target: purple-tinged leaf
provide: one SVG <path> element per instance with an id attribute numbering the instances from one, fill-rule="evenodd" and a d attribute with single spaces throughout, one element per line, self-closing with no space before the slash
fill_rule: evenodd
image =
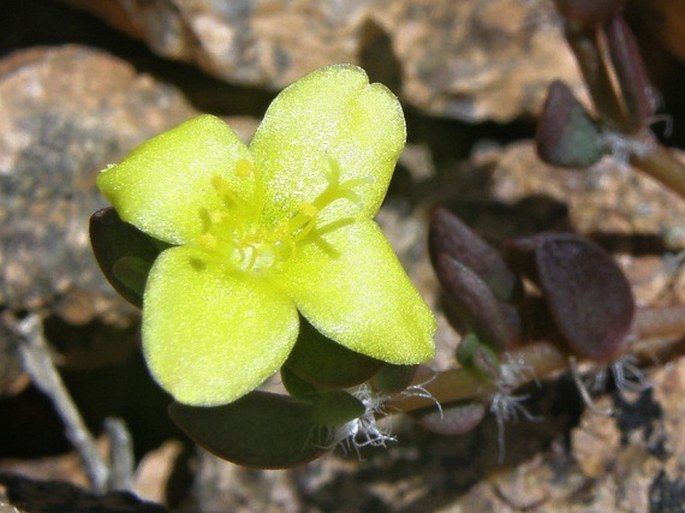
<path id="1" fill-rule="evenodd" d="M 110 207 L 99 210 L 92 215 L 90 221 L 90 238 L 93 251 L 97 261 L 103 273 L 114 289 L 128 301 L 139 308 L 142 304 L 142 296 L 149 269 L 163 247 L 163 243 L 156 241 L 133 226 L 122 221 L 115 210 Z"/>
<path id="2" fill-rule="evenodd" d="M 194 407 L 175 402 L 170 405 L 169 412 L 175 423 L 195 442 L 220 458 L 245 466 L 259 468 L 286 468 L 309 462 L 324 453 L 330 441 L 326 437 L 325 430 L 313 420 L 314 407 L 311 403 L 300 401 L 287 396 L 258 391 L 251 393 L 232 403 L 216 407 Z"/>
<path id="3" fill-rule="evenodd" d="M 480 340 L 498 352 L 504 350 L 511 336 L 499 302 L 491 290 L 477 274 L 454 258 L 442 252 L 435 260 L 435 270 L 441 284 L 457 314 L 464 323 L 477 335 Z"/>
<path id="4" fill-rule="evenodd" d="M 608 45 L 612 61 L 624 99 L 632 131 L 638 131 L 646 127 L 654 113 L 652 102 L 649 95 L 650 85 L 645 66 L 636 40 L 630 28 L 623 17 L 619 15 L 612 18 L 606 28 Z"/>
<path id="5" fill-rule="evenodd" d="M 635 313 L 635 305 L 630 284 L 610 254 L 594 243 L 580 236 L 564 233 L 545 233 L 533 237 L 518 239 L 512 242 L 511 248 L 522 270 L 528 270 L 528 276 L 538 284 L 556 328 L 570 352 L 578 356 L 602 362 L 610 361 L 620 354 L 627 341 Z"/>
<path id="6" fill-rule="evenodd" d="M 489 244 L 474 232 L 455 215 L 443 208 L 438 208 L 432 213 L 429 229 L 429 247 L 431 259 L 435 267 L 438 257 L 443 253 L 458 261 L 475 273 L 487 285 L 497 298 L 503 301 L 510 301 L 516 298 L 521 290 L 521 285 L 518 279 L 511 271 L 499 253 Z"/>
<path id="7" fill-rule="evenodd" d="M 426 430 L 442 435 L 452 436 L 464 434 L 476 428 L 485 416 L 487 412 L 485 406 L 479 402 L 461 402 L 442 406 L 442 411 L 434 407 L 427 409 L 423 409 L 412 413 L 411 417 Z"/>
<path id="8" fill-rule="evenodd" d="M 592 165 L 602 157 L 603 151 L 599 130 L 585 109 L 575 97 L 569 87 L 561 81 L 554 81 L 549 88 L 547 97 L 538 123 L 536 135 L 536 146 L 538 154 L 543 161 L 556 166 L 568 168 L 583 168 Z"/>
<path id="9" fill-rule="evenodd" d="M 568 20 L 586 26 L 605 23 L 622 10 L 627 0 L 555 0 L 558 11 Z"/>

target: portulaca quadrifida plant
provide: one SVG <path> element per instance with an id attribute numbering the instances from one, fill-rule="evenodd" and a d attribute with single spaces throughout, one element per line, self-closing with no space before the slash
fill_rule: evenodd
<path id="1" fill-rule="evenodd" d="M 369 83 L 366 74 L 358 67 L 339 65 L 316 70 L 283 91 L 271 105 L 249 146 L 245 145 L 224 121 L 209 115 L 200 116 L 146 142 L 119 163 L 102 171 L 96 184 L 115 209 L 96 215 L 94 226 L 117 222 L 113 216 L 142 232 L 138 237 L 148 253 L 110 256 L 113 279 L 130 296 L 142 295 L 142 330 L 144 355 L 153 376 L 180 404 L 201 407 L 229 404 L 247 395 L 284 366 L 301 332 L 308 333 L 301 345 L 319 336 L 321 346 L 295 352 L 285 369 L 291 389 L 314 357 L 323 366 L 326 348 L 351 369 L 342 368 L 342 383 L 349 386 L 367 380 L 382 364 L 411 365 L 428 361 L 434 354 L 435 319 L 402 268 L 394 252 L 372 217 L 378 212 L 406 138 L 405 120 L 398 100 L 385 86 Z M 312 390 L 300 390 L 300 395 L 312 395 L 312 403 L 329 404 Z M 313 436 L 311 445 L 324 447 L 326 441 Z M 336 353 L 355 354 L 349 362 Z M 337 393 L 354 406 L 362 403 Z M 306 322 L 312 329 L 299 329 Z M 93 235 L 97 252 L 98 234 Z"/>
<path id="2" fill-rule="evenodd" d="M 642 386 L 635 365 L 624 358 L 645 335 L 683 330 L 682 308 L 656 310 L 636 307 L 630 285 L 610 254 L 593 242 L 573 234 L 546 233 L 517 238 L 495 249 L 445 208 L 436 208 L 430 217 L 429 250 L 444 297 L 465 332 L 452 368 L 438 373 L 424 366 L 434 356 L 435 317 L 410 281 L 373 217 L 381 206 L 407 135 L 400 101 L 382 84 L 370 84 L 364 71 L 352 65 L 333 65 L 312 72 L 281 92 L 272 103 L 249 145 L 245 145 L 223 120 L 203 114 L 149 140 L 100 173 L 96 184 L 112 206 L 92 215 L 91 242 L 104 275 L 123 296 L 142 309 L 142 346 L 152 376 L 173 398 L 169 414 L 190 437 L 219 456 L 245 465 L 275 468 L 304 463 L 341 444 L 344 449 L 383 445 L 394 439 L 379 419 L 405 411 L 428 430 L 452 436 L 472 429 L 491 411 L 500 424 L 520 414 L 531 418 L 517 389 L 524 383 L 570 369 L 590 407 L 592 402 L 580 379 L 577 363 L 580 359 L 614 370 L 618 386 Z M 617 129 L 628 131 L 629 124 L 610 123 L 616 110 L 606 111 L 608 129 L 602 131 L 562 85 L 554 86 L 537 136 L 541 157 L 559 165 L 585 167 L 613 148 Z M 570 38 L 584 36 L 597 27 L 611 34 L 613 63 L 636 57 L 620 15 L 621 2 L 559 2 L 561 13 L 568 17 Z M 646 115 L 631 102 L 645 99 L 636 91 L 622 99 L 620 120 L 636 120 L 630 159 L 644 165 L 655 146 L 636 152 L 635 136 L 645 140 Z M 280 393 L 262 391 L 260 385 L 277 373 L 283 386 Z M 640 68 L 627 66 L 617 77 L 636 75 Z"/>

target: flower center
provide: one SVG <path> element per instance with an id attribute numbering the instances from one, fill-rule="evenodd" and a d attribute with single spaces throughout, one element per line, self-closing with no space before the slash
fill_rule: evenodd
<path id="1" fill-rule="evenodd" d="M 236 193 L 226 179 L 217 175 L 212 180 L 212 185 L 222 199 L 221 206 L 215 209 L 207 209 L 202 212 L 204 230 L 197 240 L 197 246 L 210 255 L 229 262 L 242 271 L 260 274 L 281 264 L 296 254 L 298 247 L 310 242 L 319 243 L 325 250 L 335 253 L 334 249 L 322 239 L 322 235 L 354 222 L 354 217 L 344 217 L 320 226 L 318 222 L 321 212 L 338 199 L 346 199 L 360 207 L 361 199 L 353 189 L 370 181 L 367 177 L 340 182 L 340 169 L 338 163 L 329 158 L 329 168 L 325 175 L 328 183 L 325 189 L 310 203 L 302 203 L 295 212 L 271 226 L 265 223 L 264 213 L 266 194 L 261 176 L 252 164 L 246 160 L 239 161 L 234 171 L 238 177 L 252 182 L 252 192 L 249 200 Z"/>

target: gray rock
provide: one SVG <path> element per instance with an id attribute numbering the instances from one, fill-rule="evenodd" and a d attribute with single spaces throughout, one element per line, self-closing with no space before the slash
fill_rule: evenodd
<path id="1" fill-rule="evenodd" d="M 0 189 L 0 305 L 13 310 L 35 309 L 59 300 L 60 315 L 69 322 L 84 324 L 99 314 L 115 315 L 128 311 L 104 281 L 92 256 L 87 233 L 89 215 L 106 204 L 95 187 L 95 176 L 108 162 L 114 162 L 143 140 L 193 115 L 194 111 L 174 88 L 156 83 L 151 77 L 137 74 L 132 66 L 104 53 L 73 46 L 28 50 L 12 54 L 0 64 Z"/>
<path id="2" fill-rule="evenodd" d="M 159 505 L 142 501 L 130 493 L 114 492 L 101 496 L 90 493 L 71 484 L 57 481 L 35 481 L 25 477 L 3 472 L 0 476 L 0 486 L 4 490 L 0 499 L 0 513 L 18 513 L 22 512 L 35 513 L 166 513 L 167 509 Z"/>
<path id="3" fill-rule="evenodd" d="M 373 80 L 387 83 L 409 104 L 427 113 L 475 122 L 489 120 L 504 122 L 536 112 L 540 106 L 548 83 L 555 78 L 564 79 L 578 89 L 579 79 L 574 62 L 563 41 L 552 3 L 545 0 L 350 0 L 308 0 L 293 2 L 282 0 L 244 0 L 225 2 L 208 1 L 62 0 L 68 4 L 87 10 L 127 33 L 142 40 L 159 55 L 195 64 L 208 73 L 231 83 L 278 90 L 315 68 L 335 62 L 352 62 L 365 66 Z"/>

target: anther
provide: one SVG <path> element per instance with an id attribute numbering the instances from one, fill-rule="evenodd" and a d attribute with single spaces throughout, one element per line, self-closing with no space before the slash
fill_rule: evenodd
<path id="1" fill-rule="evenodd" d="M 210 233 L 204 233 L 198 238 L 198 242 L 201 247 L 206 251 L 212 251 L 216 249 L 218 245 L 218 242 L 216 237 Z"/>
<path id="2" fill-rule="evenodd" d="M 307 217 L 311 219 L 317 216 L 319 209 L 314 205 L 310 203 L 305 203 L 300 206 L 300 213 Z"/>
<path id="3" fill-rule="evenodd" d="M 231 192 L 229 183 L 222 177 L 218 175 L 214 175 L 211 180 L 211 184 L 220 194 L 224 194 L 227 192 Z"/>
<path id="4" fill-rule="evenodd" d="M 235 172 L 237 176 L 241 178 L 245 178 L 249 176 L 253 173 L 254 168 L 251 162 L 245 159 L 240 159 L 236 164 L 235 168 Z"/>

